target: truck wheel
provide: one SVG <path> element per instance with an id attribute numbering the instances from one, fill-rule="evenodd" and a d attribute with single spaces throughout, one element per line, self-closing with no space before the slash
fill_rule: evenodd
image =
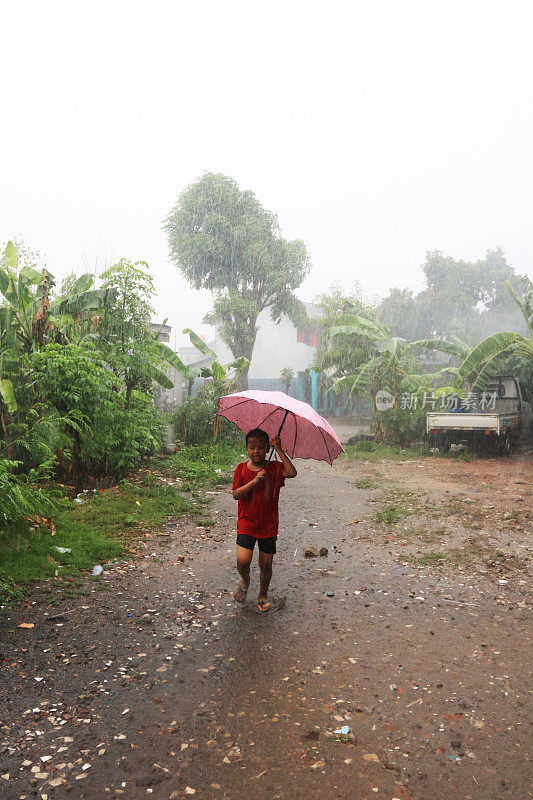
<path id="1" fill-rule="evenodd" d="M 445 434 L 442 434 L 439 439 L 438 444 L 439 450 L 443 453 L 449 453 L 451 445 L 451 437 Z"/>
<path id="2" fill-rule="evenodd" d="M 509 433 L 506 433 L 502 438 L 501 442 L 499 444 L 499 451 L 501 455 L 507 456 L 510 454 L 512 447 L 511 437 Z"/>

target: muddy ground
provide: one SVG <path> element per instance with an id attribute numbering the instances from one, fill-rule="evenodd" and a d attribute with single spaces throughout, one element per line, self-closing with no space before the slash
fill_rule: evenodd
<path id="1" fill-rule="evenodd" d="M 212 528 L 197 528 L 187 518 L 169 522 L 166 529 L 143 539 L 144 558 L 110 565 L 101 576 L 52 606 L 37 589 L 25 603 L 1 613 L 1 661 L 0 794 L 1 798 L 171 798 L 291 800 L 371 800 L 523 800 L 532 796 L 530 761 L 530 639 L 529 616 L 532 460 L 527 454 L 508 458 L 466 462 L 443 458 L 380 462 L 297 463 L 300 475 L 281 492 L 281 528 L 272 586 L 273 612 L 258 615 L 253 600 L 258 587 L 255 562 L 248 602 L 243 608 L 231 601 L 235 584 L 233 532 L 236 508 L 227 486 L 210 493 Z M 305 558 L 307 546 L 328 547 L 328 556 Z"/>

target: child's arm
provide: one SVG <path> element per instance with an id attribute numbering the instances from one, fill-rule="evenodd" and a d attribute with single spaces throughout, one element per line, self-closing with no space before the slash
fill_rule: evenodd
<path id="1" fill-rule="evenodd" d="M 275 437 L 271 442 L 271 444 L 274 448 L 276 452 L 279 456 L 284 468 L 283 478 L 293 478 L 297 475 L 297 471 L 295 467 L 288 456 L 284 452 L 281 447 L 281 442 L 280 437 Z"/>
<path id="2" fill-rule="evenodd" d="M 248 483 L 233 490 L 232 492 L 234 499 L 238 500 L 241 499 L 249 494 L 261 480 L 263 480 L 266 474 L 266 470 L 263 469 L 259 471 L 253 479 Z"/>

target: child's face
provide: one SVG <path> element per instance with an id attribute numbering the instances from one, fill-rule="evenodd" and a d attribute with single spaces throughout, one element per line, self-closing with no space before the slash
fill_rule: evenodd
<path id="1" fill-rule="evenodd" d="M 261 438 L 253 436 L 249 438 L 246 447 L 248 456 L 253 464 L 262 464 L 265 460 L 266 454 L 268 447 L 265 441 Z"/>

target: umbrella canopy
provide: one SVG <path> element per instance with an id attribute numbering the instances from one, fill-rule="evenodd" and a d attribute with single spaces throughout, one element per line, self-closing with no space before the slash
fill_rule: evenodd
<path id="1" fill-rule="evenodd" d="M 219 407 L 217 415 L 222 416 L 238 426 L 245 433 L 254 428 L 262 428 L 271 439 L 280 434 L 282 448 L 290 457 L 309 458 L 326 461 L 330 464 L 344 450 L 331 425 L 308 404 L 290 397 L 283 392 L 272 391 L 250 390 L 223 396 L 219 400 Z"/>

